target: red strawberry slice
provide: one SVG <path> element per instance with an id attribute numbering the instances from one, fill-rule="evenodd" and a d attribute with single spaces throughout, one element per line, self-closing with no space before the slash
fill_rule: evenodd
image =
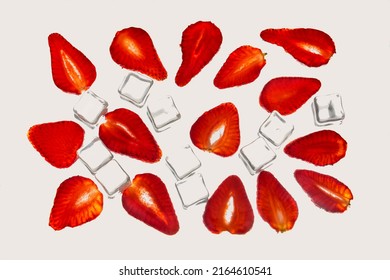
<path id="1" fill-rule="evenodd" d="M 193 77 L 197 75 L 212 59 L 218 51 L 222 43 L 222 34 L 219 28 L 211 22 L 206 22 L 198 21 L 185 29 L 182 35 L 181 50 L 182 48 L 182 63 L 177 72 L 175 79 L 176 84 L 181 87 L 189 83 Z"/>
<path id="2" fill-rule="evenodd" d="M 117 32 L 110 47 L 110 53 L 113 60 L 122 67 L 131 70 L 137 71 L 149 76 L 150 77 L 157 80 L 163 80 L 167 78 L 167 72 L 159 58 L 151 38 L 145 30 L 135 27 L 130 27 Z"/>
<path id="3" fill-rule="evenodd" d="M 279 77 L 271 80 L 265 85 L 260 95 L 259 100 L 260 105 L 269 112 L 276 110 L 281 114 L 284 115 L 292 114 L 304 104 L 306 103 L 308 99 L 316 93 L 321 88 L 321 83 L 318 79 L 301 77 Z"/>
<path id="4" fill-rule="evenodd" d="M 253 82 L 260 74 L 260 72 L 265 65 L 267 60 L 264 59 L 264 55 L 260 49 L 249 46 L 241 46 L 231 53 L 217 74 L 214 80 L 214 84 L 217 88 L 221 89 L 244 85 Z"/>
<path id="5" fill-rule="evenodd" d="M 261 38 L 266 41 L 284 48 L 285 51 L 291 55 L 297 60 L 310 67 L 318 67 L 327 63 L 336 51 L 334 42 L 330 36 L 324 32 L 319 30 L 308 28 L 299 28 L 293 29 L 283 28 L 281 29 L 269 29 L 263 30 L 260 34 Z"/>
<path id="6" fill-rule="evenodd" d="M 337 213 L 341 213 L 347 210 L 353 197 L 352 193 L 348 187 L 344 184 L 335 178 L 328 175 L 323 174 L 308 170 L 297 170 L 293 173 L 297 181 L 309 196 L 315 205 L 329 212 Z"/>
<path id="7" fill-rule="evenodd" d="M 271 173 L 267 171 L 262 171 L 259 175 L 257 181 L 257 205 L 258 211 L 263 220 L 269 224 L 274 229 L 278 232 L 284 232 L 292 229 L 298 217 L 298 210 L 297 203 L 289 193 Z"/>
<path id="8" fill-rule="evenodd" d="M 231 103 L 224 103 L 206 112 L 198 118 L 196 122 L 192 126 L 190 132 L 190 137 L 194 145 L 200 149 L 206 151 L 211 152 L 223 157 L 227 157 L 233 155 L 238 149 L 240 142 L 239 116 L 235 105 Z"/>
<path id="9" fill-rule="evenodd" d="M 165 185 L 160 178 L 153 174 L 145 173 L 147 174 L 142 174 L 136 175 L 130 186 L 124 190 L 122 197 L 122 204 L 124 208 L 128 213 L 128 214 L 150 226 L 168 235 L 173 235 L 177 233 L 179 229 L 179 223 L 173 206 Z"/>
<path id="10" fill-rule="evenodd" d="M 94 182 L 87 178 L 80 176 L 74 176 L 62 182 L 57 191 L 52 209 L 50 214 L 49 225 L 55 230 L 61 230 L 66 227 L 76 227 L 93 220 L 99 216 L 103 208 L 103 196 Z"/>
<path id="11" fill-rule="evenodd" d="M 225 179 L 210 198 L 207 203 L 203 217 L 203 221 L 208 230 L 219 235 L 222 231 L 227 231 L 233 234 L 245 234 L 252 228 L 254 221 L 254 214 L 242 182 L 238 176 L 232 175 Z"/>
<path id="12" fill-rule="evenodd" d="M 81 52 L 70 44 L 64 37 L 57 33 L 49 34 L 48 40 L 51 58 L 51 64 L 53 81 L 58 88 L 65 92 L 79 95 L 80 94 L 91 86 L 95 80 L 97 75 L 95 67 L 89 59 Z"/>
<path id="13" fill-rule="evenodd" d="M 72 165 L 77 159 L 77 152 L 84 140 L 84 130 L 76 123 L 72 121 L 58 121 L 60 122 L 45 123 L 32 126 L 29 130 L 27 135 L 30 142 L 33 146 L 41 155 L 48 162 L 55 167 L 60 168 L 66 168 Z"/>
<path id="14" fill-rule="evenodd" d="M 347 143 L 337 132 L 330 130 L 324 130 L 315 132 L 294 140 L 285 146 L 284 152 L 291 157 L 297 158 L 311 163 L 318 166 L 332 165 L 337 162 L 345 156 L 347 148 Z"/>
<path id="15" fill-rule="evenodd" d="M 135 113 L 127 109 L 121 108 L 105 114 L 105 123 L 101 124 L 99 128 L 99 137 L 103 142 L 111 151 L 126 155 L 139 160 L 150 163 L 157 162 L 161 159 L 162 153 L 156 141 L 151 133 L 140 117 Z"/>

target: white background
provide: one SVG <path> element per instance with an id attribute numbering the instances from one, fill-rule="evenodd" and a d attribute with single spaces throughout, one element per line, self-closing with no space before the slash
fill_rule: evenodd
<path id="1" fill-rule="evenodd" d="M 112 1 L 104 5 L 93 1 L 14 1 L 0 7 L 0 22 L 2 37 L 0 57 L 2 106 L 1 110 L 0 227 L 0 259 L 388 259 L 390 228 L 388 220 L 390 187 L 388 182 L 389 134 L 388 118 L 390 61 L 390 38 L 389 1 L 341 1 L 337 4 L 309 1 L 198 1 L 190 2 L 184 1 Z M 150 97 L 166 94 L 173 96 L 183 118 L 169 130 L 161 133 L 153 132 L 165 156 L 176 146 L 190 144 L 189 131 L 192 124 L 203 112 L 224 102 L 233 102 L 239 110 L 241 131 L 241 147 L 257 138 L 257 130 L 268 114 L 258 103 L 259 93 L 266 82 L 276 76 L 306 76 L 319 78 L 323 84 L 318 94 L 338 93 L 342 95 L 346 117 L 342 125 L 328 128 L 338 131 L 348 142 L 347 156 L 336 165 L 321 168 L 286 156 L 280 148 L 277 152 L 278 158 L 268 170 L 273 173 L 297 201 L 300 213 L 294 229 L 279 235 L 261 219 L 256 210 L 256 176 L 250 176 L 237 154 L 229 158 L 223 158 L 194 149 L 202 164 L 201 171 L 211 194 L 228 175 L 235 174 L 242 178 L 255 213 L 255 222 L 251 231 L 244 235 L 212 234 L 202 225 L 203 204 L 184 211 L 174 185 L 175 179 L 163 160 L 156 164 L 147 164 L 127 157 L 115 156 L 132 178 L 139 173 L 152 172 L 159 176 L 166 184 L 177 213 L 181 228 L 175 236 L 167 236 L 130 217 L 122 208 L 120 197 L 111 200 L 105 199 L 103 212 L 96 220 L 79 227 L 56 232 L 48 226 L 48 219 L 57 187 L 66 178 L 77 175 L 93 178 L 80 161 L 67 169 L 56 169 L 45 161 L 28 142 L 27 131 L 34 124 L 64 120 L 74 120 L 72 109 L 79 97 L 61 92 L 52 81 L 47 36 L 53 32 L 59 32 L 95 64 L 98 75 L 91 89 L 110 103 L 109 111 L 123 106 L 138 113 L 149 128 L 153 129 L 146 115 L 145 108 L 139 109 L 119 98 L 117 89 L 126 72 L 113 62 L 109 53 L 109 47 L 116 31 L 131 26 L 141 27 L 149 33 L 160 57 L 168 72 L 168 80 L 154 83 Z M 313 27 L 327 32 L 335 41 L 337 52 L 328 65 L 318 68 L 309 68 L 296 61 L 281 48 L 264 42 L 259 36 L 260 30 L 280 27 Z M 182 31 L 189 25 L 199 20 L 212 21 L 221 29 L 223 40 L 221 48 L 210 64 L 184 88 L 178 88 L 173 81 L 181 60 L 180 40 Z M 294 179 L 293 173 L 296 168 L 305 168 L 334 176 L 349 186 L 355 196 L 350 208 L 343 214 L 331 214 L 315 207 Z M 223 90 L 216 89 L 211 81 L 229 54 L 238 47 L 246 44 L 261 48 L 266 54 L 267 63 L 258 79 L 249 85 Z M 286 118 L 296 126 L 292 139 L 320 129 L 314 126 L 310 105 L 312 98 L 298 112 Z"/>

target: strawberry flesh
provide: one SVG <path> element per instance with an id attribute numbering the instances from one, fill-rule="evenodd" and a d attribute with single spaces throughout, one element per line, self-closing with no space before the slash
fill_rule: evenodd
<path id="1" fill-rule="evenodd" d="M 142 174 L 136 175 L 130 186 L 124 190 L 122 197 L 122 205 L 128 214 L 150 226 L 168 235 L 173 235 L 177 233 L 179 229 L 179 223 L 172 203 L 165 185 L 160 178 L 153 174 L 146 173 Z"/>

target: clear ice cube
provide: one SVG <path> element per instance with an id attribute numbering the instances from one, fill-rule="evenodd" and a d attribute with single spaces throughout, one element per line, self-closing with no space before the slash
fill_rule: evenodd
<path id="1" fill-rule="evenodd" d="M 124 79 L 118 90 L 119 93 L 122 99 L 126 100 L 130 102 L 139 107 L 141 107 L 144 105 L 149 94 L 150 89 L 153 84 L 153 80 L 143 75 L 132 72 L 130 72 Z"/>
<path id="2" fill-rule="evenodd" d="M 191 147 L 189 145 L 174 151 L 175 153 L 166 157 L 166 161 L 168 166 L 177 179 L 180 180 L 190 175 L 196 170 L 201 167 L 201 163 L 194 153 Z"/>
<path id="3" fill-rule="evenodd" d="M 96 172 L 95 177 L 99 182 L 107 193 L 109 198 L 113 198 L 117 192 L 122 190 L 127 187 L 130 182 L 130 178 L 120 165 L 116 160 L 112 160 L 102 167 Z"/>
<path id="4" fill-rule="evenodd" d="M 333 124 L 341 124 L 345 116 L 344 109 L 343 109 L 341 96 L 338 94 L 327 95 L 319 96 L 315 97 L 312 106 L 314 116 L 315 124 L 318 126 L 323 126 Z"/>
<path id="5" fill-rule="evenodd" d="M 292 133 L 294 129 L 294 126 L 286 121 L 277 111 L 273 111 L 260 127 L 259 131 L 259 135 L 264 137 L 272 144 L 277 147 L 284 143 L 284 142 Z"/>
<path id="6" fill-rule="evenodd" d="M 95 138 L 87 145 L 78 151 L 78 157 L 90 171 L 90 172 L 94 174 L 103 166 L 113 159 L 112 153 L 110 152 L 99 138 Z"/>
<path id="7" fill-rule="evenodd" d="M 184 209 L 186 209 L 191 206 L 194 205 L 206 202 L 208 200 L 209 194 L 204 182 L 203 176 L 199 173 L 195 173 L 184 179 L 176 182 L 175 184 Z"/>
<path id="8" fill-rule="evenodd" d="M 239 157 L 241 158 L 251 175 L 253 175 L 266 168 L 275 160 L 276 154 L 272 150 L 267 144 L 265 140 L 261 136 L 249 144 L 240 149 Z"/>
<path id="9" fill-rule="evenodd" d="M 164 97 L 156 98 L 148 101 L 147 110 L 147 114 L 153 125 L 154 129 L 158 132 L 169 128 L 172 123 L 180 119 L 181 116 L 171 96 L 166 96 Z"/>
<path id="10" fill-rule="evenodd" d="M 74 106 L 73 110 L 75 117 L 84 123 L 93 128 L 97 123 L 102 115 L 104 115 L 107 111 L 108 103 L 93 92 L 91 91 L 87 91 L 82 93 L 78 102 Z"/>

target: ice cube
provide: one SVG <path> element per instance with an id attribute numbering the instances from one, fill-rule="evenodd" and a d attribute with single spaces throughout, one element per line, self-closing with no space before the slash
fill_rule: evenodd
<path id="1" fill-rule="evenodd" d="M 208 200 L 209 194 L 204 182 L 203 176 L 199 173 L 195 173 L 184 179 L 176 182 L 175 184 L 184 209 L 186 209 L 191 206 L 194 205 L 206 202 Z"/>
<path id="2" fill-rule="evenodd" d="M 89 91 L 83 92 L 78 102 L 74 106 L 73 110 L 75 117 L 84 123 L 93 128 L 97 123 L 102 115 L 104 115 L 107 111 L 108 103 L 93 92 L 88 90 Z"/>
<path id="3" fill-rule="evenodd" d="M 91 173 L 95 174 L 99 169 L 110 161 L 113 157 L 112 153 L 110 152 L 99 138 L 95 138 L 87 145 L 78 151 L 78 156 L 85 166 L 89 169 Z"/>
<path id="4" fill-rule="evenodd" d="M 333 124 L 341 124 L 345 116 L 344 109 L 343 109 L 341 96 L 338 94 L 327 95 L 319 96 L 315 97 L 312 106 L 314 116 L 315 124 L 318 126 L 323 126 Z"/>
<path id="5" fill-rule="evenodd" d="M 130 182 L 130 178 L 117 161 L 114 159 L 110 161 L 96 172 L 95 177 L 99 182 L 107 193 L 109 198 L 113 198 L 117 192 L 122 190 L 127 187 Z"/>
<path id="6" fill-rule="evenodd" d="M 261 136 L 249 144 L 240 149 L 239 157 L 241 158 L 251 175 L 253 175 L 266 168 L 275 160 L 276 154 L 272 150 L 267 144 L 265 140 Z"/>
<path id="7" fill-rule="evenodd" d="M 285 121 L 285 120 L 277 111 L 273 111 L 260 127 L 259 131 L 259 135 L 264 137 L 272 144 L 277 147 L 284 143 L 284 142 L 292 133 L 294 129 L 294 126 Z"/>
<path id="8" fill-rule="evenodd" d="M 147 108 L 147 114 L 152 123 L 154 128 L 157 132 L 162 131 L 169 128 L 172 123 L 180 119 L 181 116 L 171 96 L 166 96 L 164 97 L 156 98 L 148 101 Z"/>
<path id="9" fill-rule="evenodd" d="M 173 154 L 166 157 L 166 161 L 168 166 L 172 172 L 178 180 L 185 178 L 191 174 L 201 166 L 201 163 L 194 153 L 191 147 L 188 145 L 180 149 L 175 150 Z"/>
<path id="10" fill-rule="evenodd" d="M 130 72 L 124 79 L 118 90 L 119 93 L 122 99 L 126 100 L 130 102 L 139 107 L 141 107 L 144 105 L 149 94 L 150 89 L 153 84 L 153 80 L 143 75 L 132 72 Z"/>

